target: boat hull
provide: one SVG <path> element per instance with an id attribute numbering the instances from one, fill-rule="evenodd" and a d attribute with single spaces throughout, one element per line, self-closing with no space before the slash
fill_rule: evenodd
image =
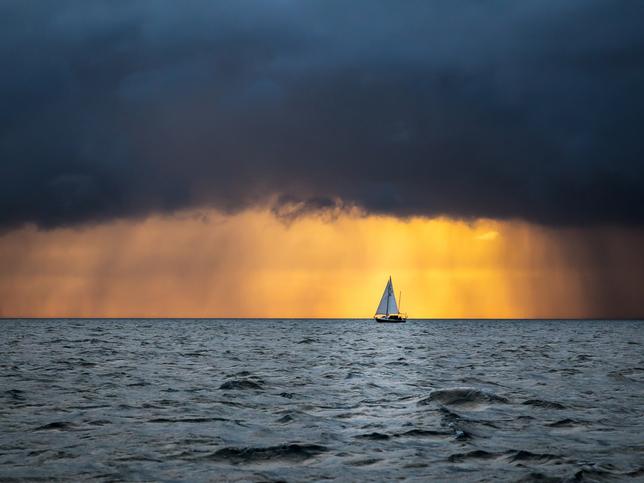
<path id="1" fill-rule="evenodd" d="M 391 315 L 387 316 L 383 315 L 384 316 L 375 316 L 374 319 L 376 322 L 383 323 L 402 323 L 406 322 L 406 318 L 405 316 L 397 315 Z"/>

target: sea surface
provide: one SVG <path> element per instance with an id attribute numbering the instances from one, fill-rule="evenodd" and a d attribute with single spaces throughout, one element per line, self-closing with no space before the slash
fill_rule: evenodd
<path id="1" fill-rule="evenodd" d="M 600 481 L 644 480 L 644 321 L 465 320 L 412 320 L 405 324 L 377 324 L 370 320 L 104 320 L 0 320 L 0 480 L 270 481 L 336 480 L 341 481 L 439 480 L 446 481 Z"/>

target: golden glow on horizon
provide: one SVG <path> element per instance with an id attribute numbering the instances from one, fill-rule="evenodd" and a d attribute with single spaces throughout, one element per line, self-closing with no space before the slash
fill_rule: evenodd
<path id="1" fill-rule="evenodd" d="M 482 220 L 471 224 L 443 219 L 413 219 L 404 221 L 388 217 L 342 215 L 330 222 L 311 215 L 285 225 L 266 211 L 251 211 L 228 217 L 212 211 L 195 211 L 179 215 L 47 231 L 27 228 L 0 236 L 0 312 L 1 316 L 178 317 L 371 317 L 388 276 L 392 275 L 396 292 L 402 290 L 402 309 L 412 317 L 592 317 L 594 307 L 588 300 L 586 281 L 594 275 L 585 271 L 584 260 L 574 260 L 551 231 L 523 223 Z"/>

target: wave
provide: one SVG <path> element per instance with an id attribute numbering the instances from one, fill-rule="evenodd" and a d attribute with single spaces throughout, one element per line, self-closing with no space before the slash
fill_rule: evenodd
<path id="1" fill-rule="evenodd" d="M 444 438 L 452 436 L 454 434 L 451 432 L 429 430 L 417 429 L 413 429 L 402 433 L 398 433 L 393 436 L 400 437 L 415 437 Z"/>
<path id="2" fill-rule="evenodd" d="M 532 399 L 530 400 L 526 400 L 520 404 L 526 405 L 548 409 L 558 409 L 556 410 L 566 409 L 565 406 L 557 402 L 548 401 L 536 399 Z"/>
<path id="3" fill-rule="evenodd" d="M 477 437 L 488 437 L 490 433 L 484 427 L 498 429 L 497 425 L 490 421 L 470 419 L 462 416 L 450 410 L 443 406 L 438 409 L 441 415 L 441 425 L 450 429 L 453 433 L 457 441 L 467 441 Z"/>
<path id="4" fill-rule="evenodd" d="M 195 417 L 193 418 L 154 418 L 147 421 L 150 423 L 203 423 L 220 421 L 221 422 L 225 422 L 230 421 L 229 419 L 216 417 Z"/>
<path id="5" fill-rule="evenodd" d="M 285 415 L 276 420 L 276 422 L 283 424 L 292 422 L 295 418 L 289 414 L 285 414 Z"/>
<path id="6" fill-rule="evenodd" d="M 450 455 L 447 459 L 450 462 L 462 462 L 466 460 L 473 459 L 481 459 L 486 460 L 498 458 L 500 455 L 496 453 L 492 453 L 484 450 L 475 450 L 465 453 L 458 453 Z"/>
<path id="7" fill-rule="evenodd" d="M 5 391 L 6 395 L 13 399 L 20 400 L 24 400 L 24 391 L 17 389 L 12 389 Z"/>
<path id="8" fill-rule="evenodd" d="M 522 483 L 528 483 L 532 482 L 539 483 L 560 483 L 564 481 L 568 481 L 558 477 L 552 477 L 540 472 L 533 471 L 516 481 Z"/>
<path id="9" fill-rule="evenodd" d="M 76 425 L 70 422 L 57 421 L 40 426 L 34 429 L 34 431 L 57 430 L 69 430 L 73 429 Z"/>
<path id="10" fill-rule="evenodd" d="M 457 406 L 466 405 L 472 406 L 489 403 L 507 403 L 508 399 L 504 397 L 497 395 L 490 391 L 469 387 L 456 387 L 454 388 L 440 389 L 432 391 L 427 398 L 422 399 L 417 403 L 420 405 L 427 405 L 436 402 L 447 405 L 453 405 Z"/>
<path id="11" fill-rule="evenodd" d="M 359 467 L 363 466 L 367 466 L 378 463 L 383 460 L 379 458 L 368 458 L 366 459 L 362 459 L 349 461 L 348 463 L 349 465 Z"/>
<path id="12" fill-rule="evenodd" d="M 304 444 L 293 443 L 267 447 L 248 447 L 244 448 L 228 447 L 220 449 L 208 456 L 208 459 L 221 460 L 227 460 L 235 464 L 250 463 L 260 461 L 280 460 L 303 461 L 323 453 L 327 451 L 327 447 L 314 444 Z"/>
<path id="13" fill-rule="evenodd" d="M 104 419 L 101 419 L 97 420 L 89 421 L 87 424 L 91 426 L 103 426 L 112 424 L 112 422 L 108 420 Z"/>
<path id="14" fill-rule="evenodd" d="M 629 368 L 617 371 L 610 372 L 608 376 L 618 380 L 627 382 L 644 383 L 644 369 L 639 367 Z"/>
<path id="15" fill-rule="evenodd" d="M 305 337 L 305 338 L 297 342 L 297 344 L 309 344 L 319 342 L 319 340 L 317 339 L 312 338 L 308 337 Z"/>
<path id="16" fill-rule="evenodd" d="M 538 463 L 547 463 L 553 461 L 558 461 L 562 459 L 561 455 L 533 453 L 525 450 L 510 450 L 503 452 L 491 452 L 479 449 L 464 453 L 459 453 L 453 454 L 448 457 L 448 461 L 453 462 L 463 462 L 470 459 L 487 460 L 503 458 L 512 463 L 523 463 L 527 462 Z"/>
<path id="17" fill-rule="evenodd" d="M 380 440 L 386 440 L 390 439 L 390 436 L 386 434 L 377 432 L 373 432 L 371 433 L 363 434 L 355 436 L 355 438 L 359 439 Z"/>
<path id="18" fill-rule="evenodd" d="M 550 454 L 533 453 L 525 450 L 513 451 L 508 452 L 509 460 L 511 462 L 526 462 L 526 461 L 538 463 L 545 463 L 550 462 L 556 460 L 561 460 L 562 458 L 560 455 Z"/>
<path id="19" fill-rule="evenodd" d="M 565 419 L 550 423 L 549 423 L 545 425 L 551 427 L 556 428 L 565 428 L 574 427 L 580 425 L 581 423 L 577 421 L 572 419 L 567 418 Z"/>
<path id="20" fill-rule="evenodd" d="M 262 390 L 263 386 L 259 383 L 246 379 L 239 380 L 234 380 L 228 381 L 222 384 L 218 389 L 225 390 Z"/>
<path id="21" fill-rule="evenodd" d="M 226 377 L 232 378 L 233 377 L 250 377 L 252 374 L 248 371 L 244 370 L 236 373 L 227 375 Z"/>

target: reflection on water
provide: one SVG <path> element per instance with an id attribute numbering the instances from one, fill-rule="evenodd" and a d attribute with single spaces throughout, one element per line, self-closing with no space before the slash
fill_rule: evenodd
<path id="1" fill-rule="evenodd" d="M 644 322 L 632 321 L 418 321 L 389 325 L 360 320 L 2 320 L 0 346 L 0 476 L 5 478 L 118 479 L 203 481 L 223 478 L 259 481 L 281 479 L 389 480 L 400 477 L 474 480 L 499 478 L 509 480 L 552 478 L 602 479 L 644 475 Z"/>

